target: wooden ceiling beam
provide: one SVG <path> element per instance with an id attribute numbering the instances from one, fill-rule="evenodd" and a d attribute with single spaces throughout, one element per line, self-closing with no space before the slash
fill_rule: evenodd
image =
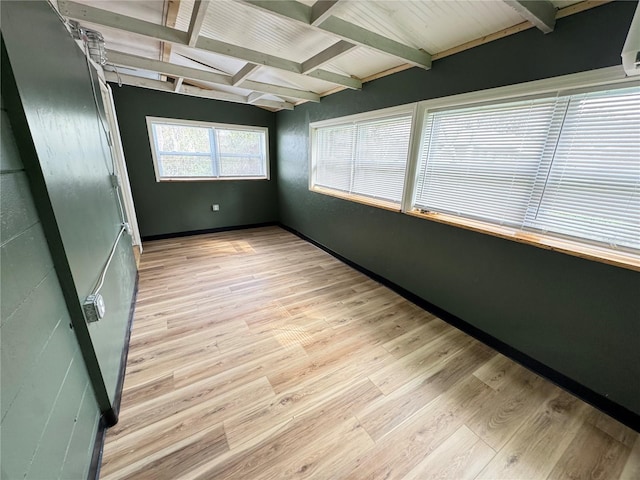
<path id="1" fill-rule="evenodd" d="M 69 18 L 105 26 L 182 46 L 189 47 L 189 33 L 154 23 L 115 13 L 88 5 L 66 0 L 59 0 L 59 7 L 61 14 Z M 252 63 L 266 66 L 302 75 L 302 64 L 289 60 L 239 46 L 201 36 L 198 36 L 193 48 L 246 61 Z M 308 76 L 353 89 L 361 89 L 361 82 L 357 79 L 327 71 L 316 70 Z"/>
<path id="2" fill-rule="evenodd" d="M 233 78 L 232 76 L 184 66 L 159 61 L 125 53 L 111 50 L 107 50 L 107 55 L 110 63 L 124 67 L 145 70 L 188 79 L 199 80 L 225 86 L 233 86 Z M 316 102 L 320 101 L 320 96 L 312 92 L 247 80 L 238 84 L 238 88 L 243 88 L 263 93 Z"/>
<path id="3" fill-rule="evenodd" d="M 352 44 L 368 48 L 378 52 L 393 56 L 404 62 L 426 69 L 431 68 L 431 57 L 429 53 L 401 43 L 329 14 L 314 18 L 314 10 L 315 4 L 311 7 L 294 0 L 273 1 L 265 0 L 238 0 L 242 3 L 285 19 L 292 20 L 332 35 Z M 323 9 L 330 14 L 336 6 L 336 2 L 323 2 L 317 9 Z"/>
<path id="4" fill-rule="evenodd" d="M 106 71 L 104 76 L 108 81 L 167 92 L 192 96 L 203 98 L 227 101 L 236 103 L 249 104 L 249 97 L 220 91 L 209 90 L 198 87 L 183 84 L 179 92 L 175 91 L 174 86 L 172 82 L 151 79 Z M 294 104 L 287 102 L 281 102 L 269 100 L 255 99 L 251 104 L 271 108 L 293 110 Z"/>
<path id="5" fill-rule="evenodd" d="M 553 31 L 555 26 L 556 16 L 557 9 L 550 0 L 502 0 L 507 4 L 517 11 L 524 19 L 530 22 L 545 34 Z"/>

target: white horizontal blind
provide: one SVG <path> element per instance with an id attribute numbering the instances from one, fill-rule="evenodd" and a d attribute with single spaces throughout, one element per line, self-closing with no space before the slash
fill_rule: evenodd
<path id="1" fill-rule="evenodd" d="M 355 145 L 355 128 L 353 124 L 318 129 L 316 133 L 316 168 L 315 185 L 335 189 L 344 192 L 350 192 L 352 183 L 353 157 L 353 152 Z"/>
<path id="2" fill-rule="evenodd" d="M 553 150 L 548 147 L 555 143 L 562 122 L 563 103 L 554 98 L 545 98 L 440 111 L 426 112 L 423 131 L 418 180 L 415 197 L 415 207 L 429 211 L 444 212 L 514 226 L 522 225 L 541 161 L 549 160 Z"/>
<path id="3" fill-rule="evenodd" d="M 317 128 L 315 132 L 315 174 L 314 185 L 320 186 L 344 192 L 397 203 L 401 203 L 408 153 L 412 118 L 410 114 L 360 121 L 347 124 Z"/>
<path id="4" fill-rule="evenodd" d="M 544 184 L 544 190 L 539 205 L 533 205 L 530 214 L 529 226 L 546 231 L 579 237 L 607 244 L 614 247 L 628 247 L 640 249 L 640 87 L 572 95 L 552 164 Z"/>
<path id="5" fill-rule="evenodd" d="M 541 231 L 616 247 L 640 249 L 640 87 L 634 87 L 488 105 L 426 112 L 413 208 L 456 215 L 529 230 Z"/>
<path id="6" fill-rule="evenodd" d="M 353 193 L 400 203 L 403 193 L 404 181 L 411 129 L 411 115 L 361 123 L 357 125 L 357 139 L 353 185 L 352 189 Z"/>

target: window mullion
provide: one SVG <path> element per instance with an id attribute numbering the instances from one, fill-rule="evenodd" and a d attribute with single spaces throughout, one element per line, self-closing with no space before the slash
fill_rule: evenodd
<path id="1" fill-rule="evenodd" d="M 401 208 L 402 213 L 412 210 L 415 196 L 415 192 L 417 184 L 417 178 L 418 166 L 420 159 L 422 137 L 421 135 L 425 109 L 421 104 L 414 106 L 411 123 L 411 130 L 409 142 L 409 150 L 405 175 L 403 194 Z"/>
<path id="2" fill-rule="evenodd" d="M 352 133 L 352 140 L 351 163 L 351 169 L 350 178 L 349 193 L 353 193 L 354 188 L 355 174 L 357 153 L 358 143 L 358 137 L 359 127 L 357 124 L 353 124 Z"/>
<path id="3" fill-rule="evenodd" d="M 209 132 L 210 152 L 212 168 L 212 173 L 213 177 L 220 177 L 219 166 L 219 158 L 218 143 L 216 140 L 216 132 L 214 128 L 210 128 Z"/>

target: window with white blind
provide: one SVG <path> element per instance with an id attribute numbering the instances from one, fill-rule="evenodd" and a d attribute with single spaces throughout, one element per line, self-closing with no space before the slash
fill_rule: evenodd
<path id="1" fill-rule="evenodd" d="M 318 122 L 311 125 L 312 163 L 311 167 L 310 188 L 319 192 L 399 209 L 402 201 L 412 123 L 413 107 L 394 109 L 323 122 Z"/>
<path id="2" fill-rule="evenodd" d="M 567 237 L 616 249 L 637 251 L 640 247 L 640 87 L 621 87 L 574 94 L 547 94 L 540 97 L 473 106 L 425 110 L 413 205 L 417 211 L 449 214 L 515 228 L 519 230 Z"/>
<path id="3" fill-rule="evenodd" d="M 146 117 L 154 165 L 157 181 L 231 180 L 248 179 L 269 179 L 268 160 L 268 128 L 150 117 Z"/>

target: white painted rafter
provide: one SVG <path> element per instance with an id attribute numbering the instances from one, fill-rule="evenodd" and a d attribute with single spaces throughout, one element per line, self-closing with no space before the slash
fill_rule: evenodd
<path id="1" fill-rule="evenodd" d="M 189 33 L 154 23 L 115 13 L 88 5 L 66 0 L 60 0 L 58 3 L 61 14 L 69 18 L 105 26 L 177 45 L 189 47 Z M 302 64 L 286 59 L 205 37 L 199 35 L 193 48 L 246 61 L 252 63 L 291 72 L 302 75 Z M 360 80 L 347 76 L 321 70 L 312 71 L 308 76 L 353 89 L 359 89 L 363 86 Z"/>
<path id="2" fill-rule="evenodd" d="M 209 0 L 195 0 L 188 30 L 188 46 L 192 47 L 195 46 L 201 31 L 206 14 L 207 9 L 209 5 Z"/>
<path id="3" fill-rule="evenodd" d="M 324 3 L 317 9 L 324 8 L 330 15 L 321 15 L 315 20 L 313 10 L 318 2 L 311 7 L 294 0 L 273 1 L 265 0 L 238 0 L 244 4 L 283 18 L 294 21 L 333 35 L 345 41 L 358 46 L 366 47 L 375 51 L 396 57 L 404 62 L 426 69 L 431 68 L 431 55 L 425 51 L 411 47 L 339 18 L 330 14 L 338 3 L 331 2 Z"/>
<path id="4" fill-rule="evenodd" d="M 557 10 L 551 1 L 547 0 L 502 0 L 518 12 L 524 19 L 529 21 L 540 30 L 545 33 L 549 33 L 554 30 Z"/>
<path id="5" fill-rule="evenodd" d="M 341 0 L 318 0 L 312 5 L 311 10 L 310 22 L 309 23 L 313 26 L 317 26 L 319 25 L 332 15 Z"/>
<path id="6" fill-rule="evenodd" d="M 358 46 L 343 40 L 338 41 L 338 42 L 312 57 L 302 63 L 302 73 L 309 73 L 327 63 L 334 60 L 358 47 Z"/>
<path id="7" fill-rule="evenodd" d="M 263 93 L 255 92 L 251 94 L 247 97 L 247 99 L 248 103 L 253 104 L 254 104 L 259 100 L 265 96 L 265 94 Z"/>
<path id="8" fill-rule="evenodd" d="M 252 63 L 248 63 L 232 77 L 232 85 L 236 86 L 237 85 L 247 79 L 249 75 L 255 72 L 260 66 Z"/>
<path id="9" fill-rule="evenodd" d="M 182 86 L 184 79 L 183 77 L 179 77 L 175 79 L 174 87 L 174 91 L 177 93 L 180 93 L 180 90 Z"/>
<path id="10" fill-rule="evenodd" d="M 181 94 L 203 98 L 227 101 L 236 103 L 249 104 L 276 109 L 281 109 L 292 110 L 294 106 L 292 103 L 260 99 L 255 99 L 251 104 L 249 98 L 241 95 L 225 92 L 204 89 L 197 87 L 183 84 L 180 91 Z M 113 72 L 106 71 L 105 74 L 106 81 L 119 82 L 123 84 L 157 90 L 172 93 L 176 93 L 172 82 L 156 80 L 146 78 L 123 74 L 118 75 Z"/>
<path id="11" fill-rule="evenodd" d="M 110 63 L 121 66 L 140 69 L 157 72 L 167 75 L 192 79 L 227 86 L 233 86 L 233 78 L 232 76 L 174 64 L 160 61 L 116 51 L 107 50 L 107 56 Z M 320 101 L 320 96 L 312 92 L 247 80 L 243 80 L 238 87 L 256 91 L 267 94 L 271 94 L 301 100 L 316 102 Z"/>

